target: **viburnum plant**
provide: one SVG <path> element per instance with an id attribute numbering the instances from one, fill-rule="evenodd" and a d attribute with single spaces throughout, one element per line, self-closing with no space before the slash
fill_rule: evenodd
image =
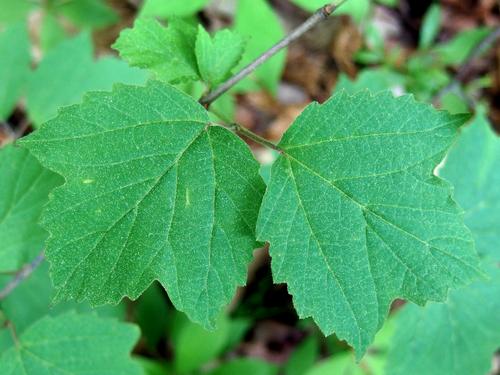
<path id="1" fill-rule="evenodd" d="M 451 114 L 416 101 L 410 94 L 396 97 L 390 92 L 339 92 L 322 104 L 311 103 L 275 144 L 234 123 L 216 106 L 232 88 L 256 83 L 255 69 L 334 11 L 340 3 L 323 6 L 309 20 L 249 65 L 242 67 L 246 41 L 235 31 L 223 30 L 211 35 L 203 28 L 172 17 L 167 27 L 151 17 L 138 19 L 132 28 L 122 32 L 114 47 L 129 65 L 149 71 L 150 78 L 146 84 L 116 84 L 111 91 L 89 92 L 80 104 L 66 107 L 31 134 L 1 152 L 16 162 L 0 166 L 3 189 L 10 196 L 0 211 L 13 228 L 12 210 L 30 210 L 32 202 L 46 203 L 29 194 L 31 189 L 41 196 L 51 195 L 40 220 L 43 228 L 30 234 L 31 238 L 49 233 L 44 252 L 56 292 L 55 301 L 88 301 L 92 307 L 119 303 L 125 297 L 136 300 L 155 279 L 163 286 L 174 306 L 203 327 L 212 329 L 238 287 L 244 285 L 253 250 L 269 244 L 274 282 L 286 284 L 300 318 L 311 317 L 325 335 L 335 334 L 353 347 L 359 361 L 384 323 L 393 300 L 401 298 L 422 306 L 431 301 L 448 302 L 406 309 L 403 320 L 424 322 L 426 329 L 439 324 L 438 333 L 431 338 L 446 341 L 446 337 L 456 335 L 455 341 L 465 340 L 455 326 L 467 321 L 469 328 L 482 313 L 497 328 L 498 318 L 493 318 L 499 289 L 496 283 L 490 290 L 484 281 L 499 278 L 492 259 L 498 259 L 498 238 L 474 230 L 495 224 L 483 224 L 499 203 L 482 211 L 488 197 L 498 197 L 498 172 L 492 177 L 474 163 L 499 167 L 500 145 L 480 114 L 449 157 L 439 178 L 437 170 L 471 115 Z M 59 318 L 44 318 L 29 329 L 20 340 L 30 347 L 44 329 L 53 332 L 55 343 L 65 338 L 58 333 L 78 319 L 79 333 L 88 338 L 103 324 L 95 316 L 80 318 L 71 313 Z M 107 330 L 121 334 L 107 336 L 115 363 L 109 364 L 102 353 L 86 353 L 96 357 L 93 370 L 112 365 L 120 373 L 134 373 L 130 367 L 120 368 L 120 355 L 126 353 L 137 334 L 132 327 L 123 325 L 121 329 L 106 325 Z M 250 139 L 278 152 L 266 187 L 246 139 Z M 19 354 L 15 345 L 4 357 L 2 374 L 35 373 L 19 371 Z M 480 369 L 488 368 L 488 358 L 499 343 L 497 334 L 482 341 Z M 34 257 L 35 253 L 17 258 L 0 250 L 1 269 L 10 270 Z M 460 185 L 464 166 L 473 170 L 474 183 L 454 195 L 450 181 Z M 401 371 L 416 364 L 405 353 L 394 351 Z M 411 330 L 396 336 L 404 344 L 412 334 L 426 340 L 416 323 Z M 442 372 L 430 371 L 431 364 L 417 360 L 423 374 L 451 373 L 445 362 Z M 476 131 L 486 145 L 481 150 L 466 142 Z M 466 305 L 475 298 L 486 302 L 482 312 L 478 302 L 458 312 L 452 309 L 457 304 Z M 200 98 L 192 87 L 202 82 L 205 92 Z M 474 363 L 467 374 L 478 373 Z M 488 162 L 481 159 L 488 149 Z"/>

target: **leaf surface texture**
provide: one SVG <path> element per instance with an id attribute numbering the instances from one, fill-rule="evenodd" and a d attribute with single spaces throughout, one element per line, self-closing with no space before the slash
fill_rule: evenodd
<path id="1" fill-rule="evenodd" d="M 283 152 L 273 166 L 257 225 L 258 240 L 269 241 L 274 281 L 287 283 L 300 317 L 312 316 L 325 334 L 335 333 L 354 347 L 360 357 L 385 319 L 391 302 L 396 298 L 406 298 L 422 305 L 429 300 L 444 301 L 449 288 L 468 282 L 480 273 L 471 233 L 464 225 L 462 211 L 452 199 L 450 185 L 432 174 L 457 136 L 457 128 L 463 124 L 468 116 L 453 116 L 416 102 L 409 96 L 395 98 L 387 92 L 372 96 L 367 90 L 351 96 L 341 92 L 322 105 L 315 103 L 308 107 L 284 135 L 278 146 Z"/>
<path id="2" fill-rule="evenodd" d="M 55 191 L 43 217 L 42 225 L 51 233 L 46 252 L 51 265 L 52 278 L 57 291 L 56 300 L 74 299 L 87 300 L 93 305 L 116 303 L 125 295 L 135 299 L 157 278 L 166 289 L 175 306 L 206 327 L 211 327 L 222 307 L 230 301 L 237 286 L 245 283 L 247 265 L 256 244 L 254 230 L 264 186 L 258 172 L 258 165 L 246 144 L 227 130 L 210 124 L 207 111 L 191 98 L 172 87 L 159 82 L 152 82 L 145 87 L 117 85 L 112 93 L 89 93 L 81 105 L 69 107 L 22 142 L 43 164 L 64 176 L 67 183 Z"/>

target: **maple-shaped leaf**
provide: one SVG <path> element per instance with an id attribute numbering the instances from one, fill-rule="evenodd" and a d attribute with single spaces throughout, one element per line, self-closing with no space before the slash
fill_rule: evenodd
<path id="1" fill-rule="evenodd" d="M 196 28 L 180 19 L 174 18 L 169 21 L 168 27 L 162 26 L 157 20 L 150 18 L 140 18 L 135 21 L 133 28 L 122 31 L 118 39 L 112 47 L 119 52 L 120 56 L 132 66 L 147 69 L 153 72 L 157 79 L 167 82 L 174 83 L 199 79 L 199 75 L 195 53 L 195 46 L 197 34 Z"/>
<path id="2" fill-rule="evenodd" d="M 244 42 L 242 37 L 236 33 L 226 29 L 218 32 L 212 38 L 204 28 L 200 25 L 198 29 L 198 33 L 196 43 L 196 55 L 200 74 L 203 80 L 211 87 L 216 85 L 227 79 L 231 71 L 239 63 L 244 51 Z"/>
<path id="3" fill-rule="evenodd" d="M 423 307 L 408 305 L 397 315 L 397 327 L 389 355 L 386 369 L 388 375 L 483 375 L 488 373 L 491 368 L 491 360 L 500 343 L 500 298 L 500 270 L 496 267 L 489 267 L 489 280 L 476 282 L 464 288 L 452 291 L 446 303 L 431 303 Z"/>
<path id="4" fill-rule="evenodd" d="M 88 94 L 82 104 L 62 109 L 60 114 L 21 142 L 46 166 L 65 177 L 67 183 L 55 190 L 43 215 L 42 224 L 51 235 L 47 242 L 46 255 L 51 265 L 51 274 L 57 293 L 56 300 L 70 299 L 87 300 L 93 305 L 116 303 L 125 295 L 136 299 L 155 278 L 163 284 L 176 307 L 207 327 L 211 327 L 222 307 L 232 299 L 235 288 L 246 281 L 246 268 L 256 244 L 254 230 L 264 186 L 258 172 L 258 165 L 246 144 L 228 130 L 210 125 L 207 111 L 189 96 L 166 84 L 151 81 L 147 87 L 116 85 L 112 93 L 101 92 Z"/>
<path id="5" fill-rule="evenodd" d="M 44 243 L 47 237 L 47 232 L 37 224 L 44 206 L 48 200 L 48 195 L 51 190 L 63 182 L 60 176 L 41 166 L 39 162 L 25 150 L 9 145 L 0 150 L 0 201 L 0 272 L 16 271 L 29 262 L 42 251 Z"/>
<path id="6" fill-rule="evenodd" d="M 139 330 L 135 326 L 110 319 L 100 318 L 93 314 L 82 315 L 73 313 L 69 313 L 55 317 L 46 317 L 39 320 L 29 327 L 16 339 L 14 344 L 0 355 L 0 374 L 5 375 L 75 374 L 141 375 L 141 368 L 130 358 L 130 352 L 139 337 Z"/>
<path id="7" fill-rule="evenodd" d="M 258 240 L 269 241 L 274 281 L 287 283 L 300 317 L 312 316 L 326 335 L 334 333 L 354 346 L 359 359 L 385 319 L 391 302 L 396 298 L 406 298 L 422 305 L 429 300 L 443 301 L 449 288 L 469 281 L 480 273 L 472 237 L 464 224 L 462 211 L 452 199 L 450 185 L 432 174 L 457 136 L 457 130 L 468 117 L 439 112 L 429 106 L 415 102 L 409 95 L 395 99 L 388 91 L 372 96 L 367 90 L 352 96 L 342 92 L 322 105 L 315 103 L 307 107 L 285 134 L 278 146 L 283 152 L 273 165 L 270 179 L 257 224 Z"/>
<path id="8" fill-rule="evenodd" d="M 500 261 L 500 139 L 493 131 L 485 113 L 484 108 L 480 108 L 472 125 L 464 129 L 456 145 L 448 155 L 444 168 L 440 171 L 440 175 L 452 182 L 455 187 L 454 197 L 465 210 L 465 223 L 471 230 L 474 236 L 478 253 L 482 256 Z"/>

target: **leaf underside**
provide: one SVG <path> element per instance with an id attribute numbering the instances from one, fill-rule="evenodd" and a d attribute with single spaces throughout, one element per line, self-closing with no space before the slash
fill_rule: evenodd
<path id="1" fill-rule="evenodd" d="M 175 306 L 206 327 L 212 327 L 222 307 L 230 301 L 237 286 L 245 283 L 247 265 L 256 246 L 254 228 L 265 185 L 258 174 L 258 165 L 245 143 L 224 128 L 209 125 L 208 112 L 191 98 L 170 86 L 159 82 L 150 82 L 147 87 L 116 85 L 112 93 L 99 92 L 88 94 L 82 104 L 63 109 L 58 116 L 21 142 L 46 166 L 64 176 L 67 183 L 54 191 L 41 222 L 51 235 L 47 244 L 46 254 L 51 266 L 51 275 L 57 292 L 55 300 L 87 300 L 93 305 L 116 303 L 125 295 L 135 299 L 157 278 L 166 289 Z"/>
<path id="2" fill-rule="evenodd" d="M 450 197 L 450 185 L 432 174 L 456 137 L 458 128 L 467 118 L 436 111 L 428 106 L 416 103 L 410 95 L 395 99 L 388 91 L 372 97 L 368 90 L 351 96 L 341 92 L 321 106 L 315 103 L 308 107 L 285 134 L 279 144 L 282 154 L 274 164 L 257 225 L 258 240 L 270 242 L 274 282 L 286 282 L 294 300 L 295 307 L 301 317 L 312 316 L 325 334 L 335 333 L 355 347 L 359 359 L 385 319 L 391 302 L 396 298 L 405 298 L 420 304 L 430 300 L 443 301 L 449 288 L 468 282 L 479 274 L 478 261 L 470 231 L 464 226 L 462 211 Z"/>

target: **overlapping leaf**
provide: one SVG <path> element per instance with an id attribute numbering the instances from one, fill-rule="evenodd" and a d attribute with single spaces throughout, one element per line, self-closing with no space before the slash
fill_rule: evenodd
<path id="1" fill-rule="evenodd" d="M 365 91 L 352 96 L 341 92 L 323 105 L 311 104 L 285 134 L 279 145 L 282 153 L 273 166 L 270 180 L 260 213 L 257 228 L 258 240 L 269 241 L 275 282 L 286 282 L 293 297 L 296 309 L 301 317 L 312 316 L 325 334 L 335 333 L 355 347 L 359 358 L 383 322 L 392 300 L 400 296 L 421 304 L 429 300 L 444 301 L 449 288 L 468 282 L 480 272 L 471 234 L 463 223 L 462 211 L 451 198 L 449 184 L 433 175 L 433 171 L 455 139 L 459 128 L 468 116 L 453 116 L 416 102 L 409 95 L 396 99 L 386 92 L 373 96 Z"/>
<path id="2" fill-rule="evenodd" d="M 445 178 L 452 182 L 455 188 L 454 193 L 455 198 L 465 210 L 465 223 L 472 231 L 479 254 L 494 260 L 500 261 L 500 140 L 491 127 L 483 109 L 480 109 L 472 125 L 464 129 L 457 145 L 449 154 L 445 165 L 440 174 Z"/>
<path id="3" fill-rule="evenodd" d="M 55 317 L 46 317 L 36 322 L 20 335 L 15 344 L 3 352 L 0 358 L 0 374 L 5 375 L 75 374 L 141 375 L 141 369 L 130 357 L 130 352 L 139 336 L 139 330 L 134 326 L 109 319 L 98 318 L 94 315 L 80 315 L 71 313 Z"/>
<path id="4" fill-rule="evenodd" d="M 398 326 L 389 356 L 386 372 L 390 375 L 482 375 L 487 374 L 491 367 L 491 358 L 500 345 L 500 298 L 500 271 L 496 268 L 491 268 L 489 274 L 490 280 L 477 282 L 465 288 L 452 291 L 447 302 L 443 304 L 431 303 L 423 307 L 412 305 L 406 306 L 397 318 Z"/>
<path id="5" fill-rule="evenodd" d="M 0 199 L 0 271 L 16 271 L 35 257 L 42 250 L 47 234 L 38 224 L 42 209 L 48 200 L 48 195 L 51 190 L 62 183 L 62 178 L 56 174 L 42 167 L 35 158 L 31 156 L 27 150 L 20 149 L 10 145 L 0 150 L 0 195 L 3 199 Z"/>
<path id="6" fill-rule="evenodd" d="M 78 103 L 85 92 L 92 90 L 110 90 L 114 83 L 143 84 L 147 78 L 146 74 L 138 69 L 131 68 L 124 62 L 112 57 L 105 57 L 94 62 L 92 43 L 89 33 L 83 33 L 73 39 L 62 42 L 47 54 L 29 79 L 27 93 L 27 109 L 30 117 L 38 126 L 56 115 L 59 108 L 68 105 Z"/>
<path id="7" fill-rule="evenodd" d="M 454 183 L 454 196 L 465 209 L 465 221 L 474 236 L 479 253 L 489 269 L 489 280 L 479 281 L 465 288 L 453 291 L 445 304 L 430 304 L 424 308 L 408 305 L 398 318 L 398 328 L 389 359 L 388 368 L 389 374 L 429 374 L 478 375 L 487 373 L 491 365 L 492 354 L 500 345 L 500 331 L 495 328 L 500 327 L 500 273 L 496 264 L 500 258 L 500 239 L 498 232 L 500 217 L 500 196 L 498 190 L 500 179 L 500 141 L 491 128 L 485 114 L 484 108 L 478 108 L 478 113 L 472 125 L 464 129 L 457 144 L 448 155 L 445 166 L 439 173 Z"/>
<path id="8" fill-rule="evenodd" d="M 43 224 L 51 234 L 45 254 L 51 263 L 52 276 L 57 292 L 56 300 L 72 298 L 87 300 L 94 305 L 117 302 L 125 295 L 136 298 L 154 279 L 158 279 L 167 290 L 177 308 L 186 312 L 191 319 L 210 327 L 223 306 L 230 301 L 236 286 L 245 283 L 247 263 L 255 246 L 254 227 L 263 191 L 263 183 L 258 173 L 258 165 L 245 144 L 227 130 L 209 125 L 207 112 L 189 97 L 168 85 L 153 81 L 146 88 L 118 85 L 111 93 L 93 93 L 87 96 L 83 104 L 62 110 L 58 116 L 22 142 L 44 165 L 66 177 L 66 184 L 55 191 L 43 217 Z"/>

